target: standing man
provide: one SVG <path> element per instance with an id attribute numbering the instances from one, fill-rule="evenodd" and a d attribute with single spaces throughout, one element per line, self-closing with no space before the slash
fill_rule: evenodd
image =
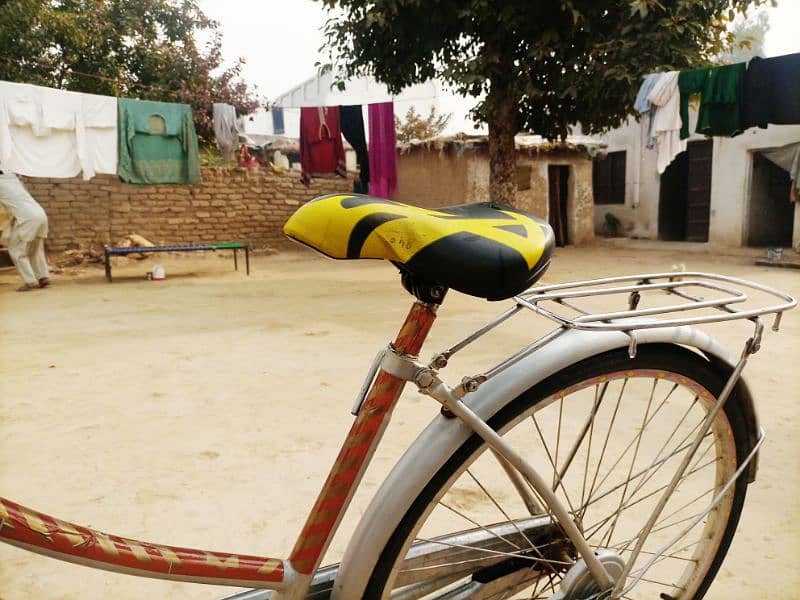
<path id="1" fill-rule="evenodd" d="M 44 252 L 44 241 L 48 233 L 48 220 L 45 212 L 42 208 L 28 192 L 15 174 L 0 172 L 0 203 L 12 217 L 8 243 L 9 254 L 24 282 L 17 291 L 23 292 L 45 287 L 50 284 L 49 273 Z"/>

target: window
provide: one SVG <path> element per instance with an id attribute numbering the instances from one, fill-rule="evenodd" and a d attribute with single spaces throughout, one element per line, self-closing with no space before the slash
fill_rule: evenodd
<path id="1" fill-rule="evenodd" d="M 593 167 L 593 191 L 595 204 L 625 204 L 626 158 L 626 151 L 609 152 L 605 157 L 595 159 Z"/>
<path id="2" fill-rule="evenodd" d="M 532 169 L 531 165 L 518 165 L 516 168 L 516 178 L 517 190 L 520 191 L 529 190 L 531 187 L 531 179 Z"/>

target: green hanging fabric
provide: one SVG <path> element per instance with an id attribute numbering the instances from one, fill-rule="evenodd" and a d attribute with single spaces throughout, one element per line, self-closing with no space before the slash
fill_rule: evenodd
<path id="1" fill-rule="evenodd" d="M 186 183 L 197 183 L 201 182 L 198 144 L 190 106 L 183 104 L 125 99 L 119 98 L 118 103 L 118 174 L 123 181 L 139 184 Z"/>
<path id="2" fill-rule="evenodd" d="M 680 71 L 678 78 L 678 85 L 680 96 L 680 111 L 681 123 L 680 138 L 683 139 L 690 137 L 689 109 L 689 103 L 692 96 L 702 93 L 709 76 L 711 68 Z"/>
<path id="3" fill-rule="evenodd" d="M 732 137 L 743 132 L 741 123 L 740 110 L 743 81 L 747 63 L 737 63 L 720 67 L 690 70 L 680 72 L 678 80 L 680 95 L 680 113 L 682 124 L 680 138 L 685 139 L 690 136 L 689 125 L 689 102 L 692 95 L 700 94 L 700 102 L 696 132 L 709 136 L 717 136 Z"/>

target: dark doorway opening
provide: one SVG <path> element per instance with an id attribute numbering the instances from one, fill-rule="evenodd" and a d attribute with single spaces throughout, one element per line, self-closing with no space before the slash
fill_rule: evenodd
<path id="1" fill-rule="evenodd" d="M 661 176 L 659 200 L 659 238 L 666 241 L 681 241 L 708 242 L 710 215 L 711 177 L 713 147 L 713 140 L 689 142 L 686 151 L 677 156 Z"/>
<path id="2" fill-rule="evenodd" d="M 661 176 L 660 181 L 659 206 L 659 238 L 666 241 L 684 241 L 686 237 L 686 222 L 688 167 L 688 152 L 683 152 L 674 159 Z"/>
<path id="3" fill-rule="evenodd" d="M 569 244 L 568 217 L 568 200 L 569 166 L 565 165 L 549 165 L 548 170 L 549 192 L 549 223 L 554 232 L 556 245 L 563 246 Z"/>
<path id="4" fill-rule="evenodd" d="M 794 205 L 788 200 L 792 183 L 789 173 L 760 154 L 756 152 L 753 157 L 753 164 L 748 215 L 747 245 L 757 247 L 791 247 L 792 243 L 794 215 Z"/>

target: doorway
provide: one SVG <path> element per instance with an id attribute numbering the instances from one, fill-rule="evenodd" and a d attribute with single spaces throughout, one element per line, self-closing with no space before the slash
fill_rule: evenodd
<path id="1" fill-rule="evenodd" d="M 754 153 L 753 158 L 753 166 L 748 214 L 747 245 L 755 247 L 791 247 L 792 243 L 794 215 L 794 205 L 789 200 L 792 182 L 788 172 L 766 158 L 760 153 Z"/>
<path id="2" fill-rule="evenodd" d="M 676 157 L 661 176 L 659 199 L 659 238 L 666 241 L 708 242 L 710 215 L 711 178 L 713 151 L 713 140 L 688 142 L 687 149 Z"/>
<path id="3" fill-rule="evenodd" d="M 548 209 L 548 221 L 553 230 L 557 247 L 569 244 L 568 210 L 569 173 L 570 169 L 568 165 L 548 165 L 549 198 Z"/>

